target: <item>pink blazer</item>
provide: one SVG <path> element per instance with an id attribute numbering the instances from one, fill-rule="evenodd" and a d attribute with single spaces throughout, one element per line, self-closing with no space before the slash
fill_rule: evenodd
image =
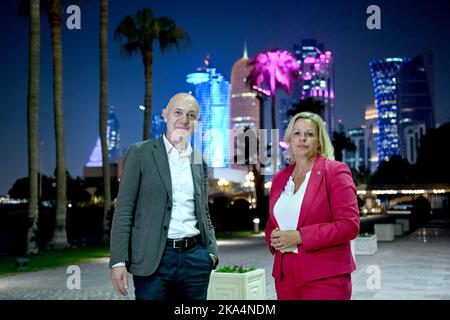
<path id="1" fill-rule="evenodd" d="M 272 231 L 278 224 L 274 216 L 273 208 L 284 188 L 295 166 L 292 164 L 281 170 L 274 176 L 269 196 L 269 218 L 266 225 L 265 234 L 266 242 L 274 256 L 273 277 L 280 281 L 283 275 L 282 270 L 287 267 L 293 268 L 296 281 L 300 283 L 308 281 L 350 273 L 356 268 L 350 249 L 350 240 L 356 238 L 359 233 L 359 226 L 360 222 L 357 201 L 356 190 L 352 177 L 351 172 L 346 164 L 336 161 L 317 156 L 313 165 L 310 177 L 301 208 L 297 228 L 300 232 L 302 244 L 298 245 L 298 254 L 290 253 L 283 254 L 270 246 L 270 235 Z M 282 261 L 285 254 L 295 254 L 295 259 L 288 259 L 296 265 L 290 266 L 284 266 Z"/>

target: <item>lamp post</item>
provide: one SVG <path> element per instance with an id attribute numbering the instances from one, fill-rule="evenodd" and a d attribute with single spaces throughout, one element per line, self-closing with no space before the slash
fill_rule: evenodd
<path id="1" fill-rule="evenodd" d="M 254 233 L 259 233 L 259 226 L 260 220 L 259 218 L 255 218 L 254 220 L 253 218 L 254 228 Z"/>

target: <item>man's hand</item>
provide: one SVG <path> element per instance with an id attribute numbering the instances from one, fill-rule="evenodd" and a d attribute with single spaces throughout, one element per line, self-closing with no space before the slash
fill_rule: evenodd
<path id="1" fill-rule="evenodd" d="M 116 291 L 125 296 L 129 293 L 127 292 L 128 288 L 128 273 L 126 267 L 113 267 L 111 271 L 111 276 L 113 284 L 116 290 Z"/>
<path id="2" fill-rule="evenodd" d="M 275 228 L 272 232 L 270 238 L 272 247 L 277 250 L 284 250 L 302 243 L 300 233 L 298 230 L 288 230 L 282 231 L 278 228 Z"/>

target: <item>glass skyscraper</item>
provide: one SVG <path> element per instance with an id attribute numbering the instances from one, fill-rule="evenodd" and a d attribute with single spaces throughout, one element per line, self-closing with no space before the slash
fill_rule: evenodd
<path id="1" fill-rule="evenodd" d="M 119 122 L 115 114 L 113 105 L 109 110 L 107 124 L 107 141 L 109 158 L 110 164 L 117 164 L 118 160 L 119 152 L 119 144 L 120 140 L 119 129 Z M 102 167 L 102 158 L 100 137 L 98 137 L 96 144 L 93 150 L 90 155 L 88 163 L 87 162 L 86 167 Z"/>
<path id="2" fill-rule="evenodd" d="M 377 150 L 379 163 L 385 160 L 389 160 L 392 155 L 396 154 L 415 162 L 416 157 L 411 152 L 409 135 L 413 131 L 418 133 L 414 143 L 417 147 L 420 143 L 420 139 L 425 133 L 425 129 L 434 128 L 435 124 L 432 89 L 431 54 L 419 55 L 412 59 L 396 57 L 375 60 L 370 63 L 371 72 L 376 104 L 378 109 L 378 131 Z"/>
<path id="3" fill-rule="evenodd" d="M 334 130 L 335 132 L 334 115 L 334 102 L 335 96 L 334 91 L 333 68 L 333 57 L 331 51 L 325 51 L 322 43 L 318 44 L 316 39 L 303 39 L 301 45 L 293 44 L 294 53 L 301 68 L 301 79 L 299 88 L 294 88 L 294 94 L 301 100 L 310 97 L 322 101 L 325 105 L 325 111 L 324 120 L 327 126 L 328 132 L 331 137 Z"/>
<path id="4" fill-rule="evenodd" d="M 398 114 L 399 104 L 399 72 L 401 67 L 407 60 L 407 58 L 388 58 L 377 60 L 370 62 L 371 73 L 376 103 L 378 108 L 378 131 L 377 150 L 379 163 L 388 160 L 394 155 L 400 155 L 399 142 Z"/>
<path id="5" fill-rule="evenodd" d="M 228 154 L 229 138 L 228 131 L 230 123 L 230 83 L 218 72 L 216 68 L 211 66 L 208 57 L 203 68 L 199 68 L 193 73 L 187 75 L 186 81 L 194 86 L 194 90 L 193 94 L 200 104 L 200 114 L 201 120 L 194 135 L 194 146 L 197 150 L 201 151 L 209 167 L 218 168 L 228 167 L 229 163 Z"/>

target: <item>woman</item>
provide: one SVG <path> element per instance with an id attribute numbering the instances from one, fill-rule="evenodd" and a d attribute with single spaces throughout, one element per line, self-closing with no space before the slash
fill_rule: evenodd
<path id="1" fill-rule="evenodd" d="M 314 300 L 331 299 L 335 300 L 350 299 L 352 290 L 350 273 L 356 269 L 349 242 L 359 234 L 359 213 L 357 203 L 356 189 L 348 165 L 334 160 L 334 151 L 322 119 L 317 115 L 306 111 L 293 116 L 286 130 L 285 141 L 289 143 L 289 149 L 292 156 L 293 163 L 280 171 L 274 176 L 269 197 L 269 209 L 270 215 L 265 229 L 266 241 L 274 258 L 273 274 L 278 299 L 284 300 L 305 299 Z"/>

